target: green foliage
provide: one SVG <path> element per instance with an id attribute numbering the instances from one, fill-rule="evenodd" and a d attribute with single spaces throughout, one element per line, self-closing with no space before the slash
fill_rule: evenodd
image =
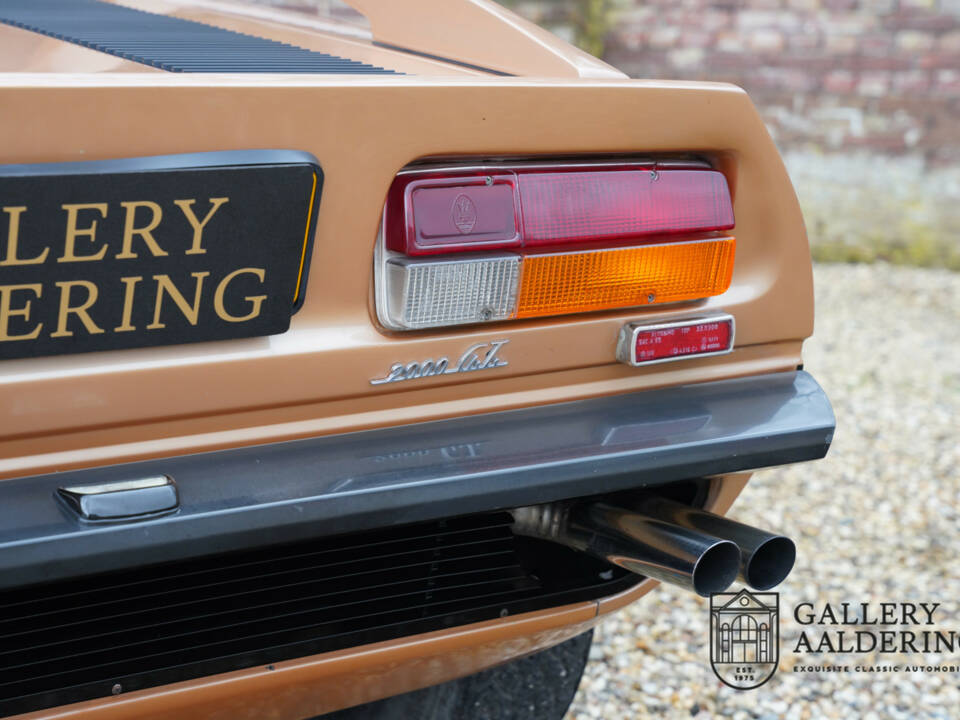
<path id="1" fill-rule="evenodd" d="M 617 6 L 616 0 L 573 0 L 570 15 L 571 22 L 574 29 L 574 43 L 583 50 L 599 58 L 603 58 L 607 35 L 614 25 Z"/>
<path id="2" fill-rule="evenodd" d="M 851 263 L 885 262 L 892 264 L 960 271 L 960 206 L 956 190 L 960 175 L 952 168 L 929 167 L 908 158 L 900 159 L 878 156 L 830 155 L 794 152 L 787 157 L 804 216 L 814 259 L 824 262 Z"/>
<path id="3" fill-rule="evenodd" d="M 814 243 L 811 248 L 813 259 L 819 262 L 846 263 L 869 263 L 881 261 L 897 265 L 946 268 L 955 271 L 960 271 L 960 247 L 929 227 L 918 227 L 913 234 L 907 234 L 894 240 L 888 236 L 861 237 L 856 243 L 834 241 L 823 241 Z"/>
<path id="4" fill-rule="evenodd" d="M 549 28 L 559 26 L 568 27 L 572 32 L 573 44 L 601 59 L 606 49 L 606 40 L 609 33 L 614 26 L 619 12 L 626 0 L 541 0 L 535 3 L 528 2 L 522 3 L 515 0 L 499 0 L 505 5 L 525 16 L 532 21 Z"/>
<path id="5" fill-rule="evenodd" d="M 960 216 L 955 216 L 942 208 L 925 207 L 921 201 L 906 200 L 894 205 L 890 213 L 879 212 L 873 223 L 864 208 L 855 213 L 849 207 L 847 220 L 856 220 L 853 224 L 840 225 L 841 233 L 831 228 L 831 223 L 822 217 L 813 218 L 814 213 L 811 207 L 806 207 L 807 225 L 815 230 L 810 234 L 813 259 L 820 262 L 858 263 L 887 262 L 896 265 L 937 268 L 960 271 Z"/>

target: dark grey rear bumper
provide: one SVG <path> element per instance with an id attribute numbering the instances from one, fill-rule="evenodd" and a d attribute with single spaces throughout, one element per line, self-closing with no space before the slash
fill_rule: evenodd
<path id="1" fill-rule="evenodd" d="M 835 420 L 826 394 L 808 373 L 800 371 L 650 391 L 385 429 L 19 479 L 0 483 L 0 588 L 241 548 L 596 494 L 824 457 L 831 442 Z M 128 523 L 86 524 L 55 500 L 56 488 L 164 475 L 176 479 L 182 504 L 176 514 Z"/>

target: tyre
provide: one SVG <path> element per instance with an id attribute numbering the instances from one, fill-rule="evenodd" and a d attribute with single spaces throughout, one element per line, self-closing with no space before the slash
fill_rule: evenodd
<path id="1" fill-rule="evenodd" d="M 572 702 L 586 664 L 593 634 L 592 630 L 556 646 L 524 658 L 453 681 L 324 715 L 314 720 L 485 720 L 561 720 Z"/>

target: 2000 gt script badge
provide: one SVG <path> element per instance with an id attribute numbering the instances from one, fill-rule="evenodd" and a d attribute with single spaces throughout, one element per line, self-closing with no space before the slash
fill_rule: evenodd
<path id="1" fill-rule="evenodd" d="M 500 340 L 487 343 L 478 343 L 468 347 L 454 364 L 445 356 L 437 360 L 429 359 L 421 362 L 401 363 L 394 363 L 387 374 L 383 377 L 371 380 L 370 384 L 377 385 L 440 375 L 446 375 L 492 369 L 507 366 L 508 362 L 499 355 L 500 349 L 510 341 Z"/>
<path id="2" fill-rule="evenodd" d="M 311 241 L 322 177 L 315 157 L 293 150 L 252 150 L 71 163 L 0 165 L 0 359 L 19 358 L 264 336 L 285 332 L 303 297 Z"/>

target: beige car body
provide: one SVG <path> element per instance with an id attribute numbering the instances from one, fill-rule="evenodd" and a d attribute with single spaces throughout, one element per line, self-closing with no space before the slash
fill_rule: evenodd
<path id="1" fill-rule="evenodd" d="M 633 80 L 496 5 L 482 0 L 354 1 L 370 22 L 371 32 L 251 5 L 206 1 L 126 0 L 123 4 L 287 42 L 393 68 L 406 76 L 173 74 L 0 24 L 0 163 L 41 163 L 258 148 L 296 148 L 319 157 L 325 176 L 305 304 L 282 336 L 7 361 L 0 363 L 0 479 L 411 423 L 691 383 L 792 370 L 802 363 L 801 346 L 813 329 L 812 277 L 807 242 L 797 200 L 777 150 L 746 93 L 731 85 Z M 373 299 L 373 254 L 386 191 L 397 172 L 420 158 L 668 156 L 679 153 L 705 156 L 726 174 L 735 200 L 737 256 L 731 288 L 722 295 L 694 303 L 411 333 L 388 332 L 379 325 Z M 33 718 L 304 718 L 472 673 L 572 636 L 656 586 L 647 579 L 625 595 L 146 690 L 22 716 Z M 635 369 L 615 362 L 614 347 L 619 328 L 631 319 L 669 320 L 693 310 L 724 310 L 737 318 L 736 348 L 728 355 Z M 486 373 L 420 379 L 392 386 L 370 385 L 395 362 L 458 354 L 473 343 L 505 339 L 509 365 Z M 714 477 L 707 507 L 724 513 L 750 476 Z"/>

